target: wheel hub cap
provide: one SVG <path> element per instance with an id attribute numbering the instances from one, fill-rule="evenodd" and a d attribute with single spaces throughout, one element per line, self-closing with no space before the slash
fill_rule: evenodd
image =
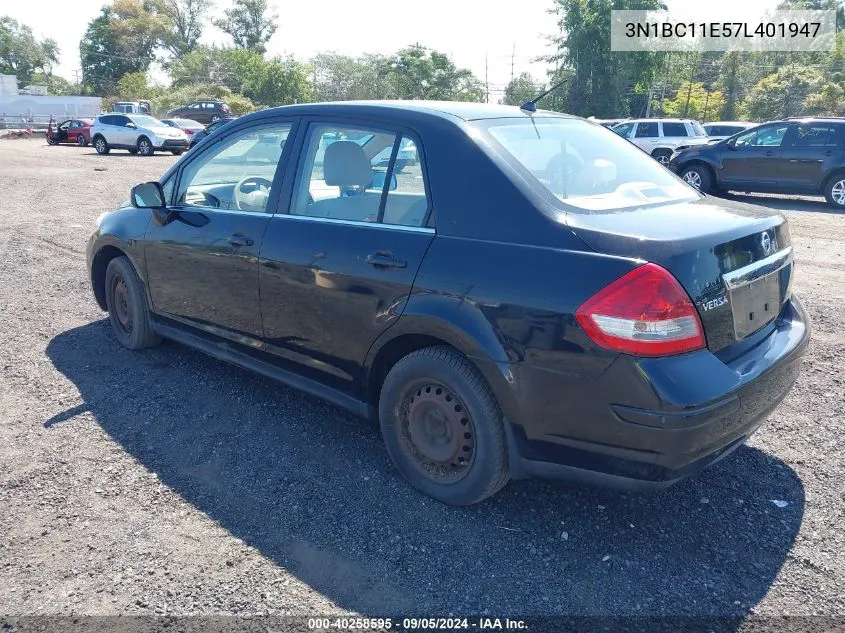
<path id="1" fill-rule="evenodd" d="M 697 189 L 700 189 L 701 183 L 701 177 L 699 173 L 695 171 L 690 171 L 685 173 L 683 177 L 684 181 L 692 186 Z"/>
<path id="2" fill-rule="evenodd" d="M 831 195 L 834 201 L 838 205 L 845 206 L 845 180 L 840 180 L 834 184 L 831 191 Z"/>
<path id="3" fill-rule="evenodd" d="M 475 445 L 474 429 L 470 418 L 463 405 L 454 393 L 442 384 L 428 383 L 417 387 L 405 399 L 407 408 L 404 416 L 402 438 L 404 447 L 418 467 L 430 477 L 439 480 L 457 480 L 465 475 L 474 457 Z"/>

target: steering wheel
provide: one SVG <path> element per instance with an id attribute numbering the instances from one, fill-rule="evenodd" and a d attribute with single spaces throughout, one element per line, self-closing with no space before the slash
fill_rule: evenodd
<path id="1" fill-rule="evenodd" d="M 234 187 L 233 200 L 237 209 L 242 210 L 254 210 L 260 206 L 262 210 L 266 205 L 266 201 L 269 196 L 269 191 L 272 185 L 271 181 L 265 178 L 256 176 L 247 176 L 239 181 Z M 257 205 L 245 197 L 249 195 L 264 189 L 267 197 L 264 200 L 264 206 Z M 250 191 L 244 191 L 244 188 L 250 185 L 253 187 Z M 246 204 L 249 208 L 243 209 Z"/>

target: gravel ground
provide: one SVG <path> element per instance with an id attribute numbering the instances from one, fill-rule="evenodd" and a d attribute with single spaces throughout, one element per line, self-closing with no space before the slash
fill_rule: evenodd
<path id="1" fill-rule="evenodd" d="M 100 158 L 90 148 L 48 147 L 41 141 L 0 141 L 0 578 L 0 615 L 51 614 L 360 614 L 623 615 L 674 615 L 817 614 L 845 616 L 845 486 L 842 455 L 845 270 L 845 218 L 816 199 L 735 196 L 787 212 L 798 257 L 797 288 L 814 321 L 814 339 L 796 387 L 747 446 L 705 473 L 651 497 L 577 488 L 554 482 L 514 482 L 488 502 L 465 510 L 444 507 L 405 486 L 390 465 L 376 428 L 308 396 L 172 343 L 140 354 L 120 348 L 92 297 L 85 276 L 84 247 L 98 214 L 122 202 L 131 184 L 158 177 L 175 157 L 138 158 L 119 152 Z"/>

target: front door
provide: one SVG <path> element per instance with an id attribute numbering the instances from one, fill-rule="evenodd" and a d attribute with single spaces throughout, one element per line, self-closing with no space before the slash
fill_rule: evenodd
<path id="1" fill-rule="evenodd" d="M 169 213 L 156 215 L 148 228 L 145 249 L 148 281 L 154 312 L 180 322 L 252 347 L 262 347 L 262 327 L 258 296 L 258 255 L 281 180 L 279 167 L 293 122 L 280 120 L 275 122 L 236 128 L 187 162 L 180 173 Z"/>
<path id="2" fill-rule="evenodd" d="M 726 147 L 722 155 L 721 184 L 727 188 L 735 187 L 739 188 L 746 187 L 749 191 L 778 189 L 779 185 L 779 178 L 783 163 L 782 143 L 790 125 L 785 123 L 761 127 L 737 137 L 731 147 Z"/>
<path id="3" fill-rule="evenodd" d="M 410 294 L 418 268 L 434 236 L 434 229 L 427 226 L 430 199 L 423 180 L 424 158 L 415 136 L 398 130 L 376 129 L 367 125 L 312 122 L 308 128 L 287 213 L 272 217 L 261 251 L 261 303 L 267 352 L 296 365 L 297 370 L 343 391 L 353 392 L 359 378 L 359 369 L 372 342 L 398 319 Z M 418 161 L 396 161 L 400 149 L 417 157 Z"/>
<path id="4" fill-rule="evenodd" d="M 783 150 L 783 169 L 781 175 L 782 188 L 792 191 L 818 192 L 823 177 L 825 160 L 835 152 L 835 130 L 833 125 L 828 123 L 797 124 L 785 140 Z"/>

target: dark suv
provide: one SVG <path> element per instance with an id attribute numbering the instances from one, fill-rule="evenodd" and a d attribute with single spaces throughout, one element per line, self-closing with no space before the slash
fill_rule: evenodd
<path id="1" fill-rule="evenodd" d="M 88 269 L 96 301 L 109 315 L 116 341 L 132 350 L 153 346 L 164 337 L 292 385 L 380 423 L 385 445 L 399 472 L 415 486 L 445 503 L 469 505 L 497 492 L 511 477 L 551 476 L 638 489 L 662 488 L 724 457 L 760 426 L 793 385 L 809 338 L 809 323 L 791 287 L 794 254 L 786 219 L 775 211 L 705 197 L 612 131 L 575 117 L 482 104 L 409 101 L 285 106 L 254 113 L 220 127 L 155 182 L 136 185 L 127 206 L 101 216 L 88 246 Z"/>
<path id="2" fill-rule="evenodd" d="M 200 100 L 189 103 L 183 107 L 171 110 L 167 112 L 166 118 L 177 118 L 188 119 L 202 123 L 206 125 L 218 120 L 229 116 L 231 112 L 229 106 L 224 102 L 217 100 Z"/>
<path id="3" fill-rule="evenodd" d="M 735 190 L 753 192 L 816 195 L 824 195 L 828 203 L 838 208 L 845 208 L 845 118 L 803 118 L 769 122 L 740 133 L 718 143 L 691 147 L 679 147 L 670 160 L 669 166 L 689 184 L 703 191 Z"/>

